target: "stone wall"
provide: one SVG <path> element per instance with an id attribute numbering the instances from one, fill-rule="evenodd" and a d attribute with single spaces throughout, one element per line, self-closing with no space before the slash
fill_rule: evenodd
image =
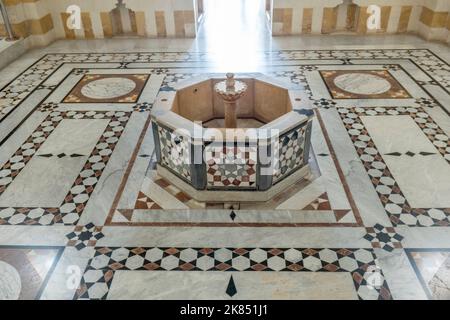
<path id="1" fill-rule="evenodd" d="M 277 35 L 320 34 L 336 34 L 343 33 L 364 35 L 386 33 L 390 34 L 405 33 L 416 33 L 429 40 L 436 40 L 450 43 L 450 0 L 317 0 L 313 1 L 299 0 L 273 0 L 272 34 Z M 367 29 L 366 23 L 369 16 L 366 9 L 373 4 L 381 7 L 381 28 L 373 31 Z"/>
<path id="2" fill-rule="evenodd" d="M 123 0 L 126 8 L 116 9 L 118 0 L 4 0 L 16 35 L 25 38 L 29 47 L 45 45 L 56 39 L 90 39 L 107 38 L 120 35 L 142 37 L 195 37 L 197 16 L 202 12 L 203 0 Z M 352 34 L 365 35 L 385 33 L 391 34 L 402 33 L 415 33 L 429 40 L 436 40 L 450 43 L 450 0 L 281 0 L 265 0 L 267 8 L 271 8 L 272 35 L 327 34 Z M 71 3 L 81 7 L 82 28 L 78 30 L 71 30 L 66 27 L 67 14 L 66 9 Z M 367 30 L 366 23 L 368 17 L 367 8 L 371 3 L 382 7 L 381 28 L 375 31 Z M 0 35 L 6 34 L 0 17 Z"/>
<path id="3" fill-rule="evenodd" d="M 80 39 L 107 38 L 121 35 L 147 37 L 196 37 L 196 14 L 193 0 L 124 0 L 125 9 L 116 9 L 118 0 L 102 0 L 98 1 L 86 0 L 4 0 L 15 35 L 26 38 L 30 46 L 45 45 L 56 39 Z M 82 28 L 77 30 L 67 29 L 66 22 L 69 15 L 66 11 L 67 7 L 74 4 L 81 8 Z M 0 35 L 6 35 L 3 23 L 0 17 Z"/>

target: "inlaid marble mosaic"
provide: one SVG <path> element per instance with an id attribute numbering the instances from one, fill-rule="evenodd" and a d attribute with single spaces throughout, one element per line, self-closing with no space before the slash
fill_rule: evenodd
<path id="1" fill-rule="evenodd" d="M 34 224 L 41 225 L 64 224 L 72 225 L 77 223 L 116 146 L 129 119 L 130 113 L 126 112 L 69 111 L 65 112 L 53 111 L 47 117 L 7 162 L 3 166 L 0 170 L 1 177 L 0 182 L 0 195 L 4 193 L 7 188 L 19 174 L 63 119 L 109 119 L 108 125 L 98 141 L 68 193 L 65 197 L 63 203 L 58 207 L 51 208 L 7 207 L 0 208 L 0 224 L 22 224 L 29 225 Z M 63 154 L 46 154 L 39 157 L 71 157 L 82 156 L 75 154 L 68 155 Z"/>
<path id="2" fill-rule="evenodd" d="M 179 135 L 168 129 L 158 125 L 158 129 L 160 142 L 161 154 L 161 161 L 163 165 L 167 167 L 175 173 L 184 178 L 190 180 L 191 176 L 191 172 L 190 163 L 191 163 L 190 152 L 191 145 L 189 141 L 185 136 Z"/>
<path id="3" fill-rule="evenodd" d="M 0 246 L 0 261 L 1 281 L 0 300 L 26 300 L 39 299 L 46 284 L 61 256 L 64 247 L 53 247 L 23 246 Z"/>
<path id="4" fill-rule="evenodd" d="M 68 241 L 67 246 L 74 246 L 77 250 L 81 250 L 87 247 L 95 247 L 98 240 L 102 239 L 105 235 L 101 232 L 103 227 L 99 226 L 96 226 L 92 223 L 85 225 L 77 225 L 71 233 L 67 234 Z"/>
<path id="5" fill-rule="evenodd" d="M 64 63 L 95 63 L 110 62 L 123 63 L 132 62 L 136 63 L 155 62 L 181 62 L 206 61 L 208 55 L 204 53 L 170 52 L 163 53 L 159 52 L 147 53 L 115 53 L 111 54 L 93 53 L 61 54 L 47 54 L 6 86 L 0 92 L 0 120 L 12 111 L 35 89 L 57 69 Z M 450 70 L 450 66 L 434 54 L 429 49 L 376 49 L 374 50 L 287 50 L 272 52 L 267 52 L 263 54 L 267 59 L 276 60 L 335 60 L 339 61 L 343 64 L 350 60 L 366 59 L 370 60 L 379 59 L 408 59 L 422 68 L 434 81 L 450 93 L 450 78 L 448 74 Z"/>
<path id="6" fill-rule="evenodd" d="M 287 80 L 292 83 L 298 85 L 300 85 L 307 95 L 310 97 L 312 96 L 311 89 L 309 85 L 305 75 L 305 71 L 314 71 L 316 67 L 312 65 L 307 66 L 295 67 L 299 70 L 283 71 L 281 71 L 271 72 L 270 75 L 276 78 L 279 78 L 283 80 Z"/>
<path id="7" fill-rule="evenodd" d="M 307 124 L 280 137 L 278 147 L 279 152 L 279 156 L 274 161 L 274 167 L 273 181 L 276 182 L 281 180 L 290 174 L 304 165 L 304 160 L 305 136 L 307 128 Z"/>
<path id="8" fill-rule="evenodd" d="M 256 145 L 247 145 L 238 143 L 232 146 L 220 143 L 218 144 L 212 143 L 205 148 L 205 157 L 208 187 L 212 188 L 216 187 L 237 188 L 256 188 L 257 153 L 258 149 Z"/>
<path id="9" fill-rule="evenodd" d="M 367 240 L 371 242 L 373 248 L 380 248 L 387 251 L 391 252 L 395 249 L 403 248 L 401 242 L 404 237 L 398 233 L 395 228 L 391 227 L 385 227 L 379 224 L 374 225 L 376 226 L 366 228 L 367 234 L 363 237 Z"/>
<path id="10" fill-rule="evenodd" d="M 338 70 L 324 71 L 323 69 L 320 73 L 331 94 L 334 99 L 403 99 L 412 97 L 409 94 L 389 72 L 385 70 L 350 70 Z"/>
<path id="11" fill-rule="evenodd" d="M 83 76 L 83 77 L 63 100 L 64 103 L 133 103 L 137 101 L 146 83 L 149 78 L 149 74 L 88 74 Z"/>
<path id="12" fill-rule="evenodd" d="M 120 124 L 107 126 L 93 153 L 84 154 L 59 152 L 39 153 L 39 149 L 61 122 L 55 118 L 72 119 L 65 114 L 78 115 L 73 119 L 98 119 L 107 111 L 67 111 L 71 108 L 105 110 L 105 105 L 89 104 L 81 106 L 51 102 L 39 105 L 46 96 L 62 88 L 55 80 L 70 69 L 70 64 L 76 64 L 72 74 L 83 76 L 95 72 L 94 62 L 102 69 L 105 62 L 116 74 L 136 68 L 148 68 L 150 74 L 167 75 L 160 90 L 173 91 L 177 82 L 211 70 L 195 62 L 211 60 L 210 53 L 142 53 L 48 54 L 24 71 L 0 91 L 0 113 L 2 149 L 11 154 L 21 145 L 11 159 L 2 158 L 2 164 L 10 167 L 0 169 L 0 196 L 7 191 L 34 157 L 66 160 L 85 156 L 93 160 L 86 162 L 60 207 L 14 207 L 0 208 L 0 221 L 3 238 L 22 243 L 45 243 L 44 249 L 50 251 L 52 245 L 63 245 L 66 260 L 79 261 L 81 267 L 88 265 L 76 298 L 105 299 L 110 291 L 124 296 L 143 293 L 139 298 L 155 298 L 148 292 L 128 292 L 114 287 L 119 276 L 115 271 L 126 271 L 128 278 L 148 286 L 142 273 L 131 274 L 133 270 L 158 272 L 171 277 L 175 273 L 202 273 L 227 271 L 234 289 L 225 288 L 229 298 L 247 289 L 236 273 L 243 277 L 252 272 L 267 271 L 269 277 L 290 272 L 346 273 L 354 284 L 349 291 L 357 292 L 359 299 L 423 298 L 422 291 L 429 293 L 429 298 L 446 299 L 448 292 L 448 257 L 446 249 L 430 249 L 430 258 L 420 249 L 401 248 L 418 244 L 434 248 L 447 240 L 446 228 L 434 228 L 432 238 L 426 228 L 406 228 L 416 226 L 449 226 L 450 210 L 445 208 L 412 209 L 398 185 L 381 157 L 365 127 L 359 134 L 350 134 L 366 171 L 354 167 L 355 162 L 342 156 L 341 142 L 348 144 L 345 132 L 333 134 L 333 125 L 341 121 L 334 109 L 342 109 L 348 101 L 313 98 L 311 89 L 316 90 L 314 81 L 309 83 L 309 72 L 317 74 L 325 65 L 345 65 L 348 70 L 359 70 L 358 64 L 380 66 L 394 73 L 410 67 L 402 78 L 409 77 L 410 83 L 396 76 L 397 80 L 411 93 L 417 94 L 411 88 L 414 83 L 422 89 L 424 97 L 414 100 L 423 108 L 406 109 L 368 107 L 371 101 L 362 101 L 369 114 L 349 109 L 350 115 L 342 117 L 345 124 L 354 120 L 357 125 L 361 116 L 398 115 L 411 117 L 436 148 L 436 153 L 449 163 L 449 143 L 443 127 L 446 105 L 429 91 L 429 85 L 446 95 L 450 88 L 450 66 L 427 49 L 377 49 L 373 50 L 296 50 L 259 53 L 272 63 L 265 73 L 287 80 L 305 90 L 304 102 L 320 108 L 335 150 L 322 150 L 314 155 L 321 161 L 332 157 L 338 163 L 331 170 L 342 172 L 338 187 L 350 185 L 349 197 L 330 189 L 330 183 L 319 182 L 310 198 L 298 201 L 298 210 L 290 210 L 288 219 L 281 210 L 257 209 L 255 217 L 233 204 L 224 204 L 220 213 L 216 206 L 203 207 L 167 181 L 155 179 L 159 192 L 165 192 L 188 209 L 166 210 L 167 203 L 160 204 L 161 198 L 147 194 L 138 188 L 145 172 L 141 155 L 150 156 L 153 151 L 146 141 L 136 163 L 126 170 L 124 161 L 134 162 L 129 156 L 147 116 L 153 105 L 153 101 L 137 101 L 119 106 L 125 113 L 112 111 L 104 118 Z M 31 277 L 21 292 L 27 299 L 44 298 L 71 299 L 75 290 L 66 288 L 65 261 L 55 258 L 55 264 L 43 267 L 36 263 L 40 277 Z M 104 220 L 121 177 L 129 176 L 128 184 L 139 183 L 125 194 L 127 209 L 119 209 L 125 218 L 113 228 L 101 227 L 115 224 Z M 361 192 L 355 189 L 361 181 L 364 188 L 366 173 L 370 177 L 368 197 L 379 197 L 394 226 L 405 225 L 400 228 L 390 226 L 382 210 L 372 210 L 361 202 Z M 131 116 L 130 127 L 125 131 L 128 145 L 120 143 L 101 185 L 97 185 L 116 145 L 127 122 L 118 119 Z M 0 250 L 0 262 L 6 262 L 27 276 L 36 275 L 31 268 L 19 269 L 26 264 L 10 264 L 7 259 L 18 256 L 14 250 L 6 252 L 2 246 Z M 265 245 L 279 248 L 258 248 L 252 237 L 267 228 L 275 242 Z M 201 231 L 205 239 L 198 241 L 199 247 L 180 247 L 180 237 L 186 235 L 187 242 L 200 235 L 194 227 L 208 226 Z M 236 227 L 248 247 L 227 246 L 235 240 L 225 238 L 234 231 L 227 226 Z M 309 211 L 305 216 L 336 214 L 336 219 L 291 220 L 302 214 L 302 210 Z M 54 259 L 55 250 L 46 255 L 35 248 L 29 250 L 31 259 Z M 429 157 L 416 151 L 388 156 Z M 335 236 L 340 248 L 350 246 L 354 249 L 323 249 L 336 244 L 328 242 Z M 405 252 L 415 260 L 406 266 L 399 258 Z M 382 252 L 383 257 L 381 278 L 375 255 Z M 414 287 L 417 279 L 425 279 L 423 289 Z M 159 76 L 148 82 L 150 86 L 160 85 Z M 389 282 L 394 278 L 403 283 L 402 288 Z M 416 276 L 409 277 L 410 268 L 419 269 Z M 285 249 L 290 247 L 310 248 L 312 240 L 316 249 Z M 274 289 L 283 294 L 289 292 L 279 285 Z M 361 148 L 367 141 L 376 150 Z M 386 65 L 386 60 L 397 60 L 398 65 Z M 168 286 L 167 290 L 186 289 L 181 286 Z M 98 203 L 100 208 L 94 214 L 91 206 Z M 350 209 L 361 209 L 362 218 Z M 217 246 L 208 250 L 211 238 Z M 90 63 L 89 70 L 79 66 L 83 63 Z M 186 226 L 189 232 L 177 233 L 177 226 L 181 231 Z M 383 284 L 371 289 L 374 280 Z M 270 292 L 262 283 L 257 289 Z M 317 286 L 324 284 L 322 278 L 318 277 Z M 184 221 L 184 212 L 188 212 L 189 220 Z M 311 241 L 305 234 L 309 232 L 314 236 Z M 144 214 L 155 217 L 145 221 Z M 226 235 L 217 227 L 226 227 Z M 167 68 L 165 62 L 173 63 L 173 67 Z M 388 275 L 389 289 L 383 275 Z M 399 266 L 400 270 L 392 270 L 392 265 Z M 47 227 L 35 228 L 31 225 L 43 225 Z M 96 225 L 86 223 L 96 219 Z M 232 257 L 220 258 L 222 253 Z M 137 239 L 142 247 L 135 247 Z M 326 169 L 324 178 L 331 174 Z M 384 61 L 375 65 L 378 58 Z"/>
<path id="13" fill-rule="evenodd" d="M 175 73 L 168 71 L 165 75 L 160 91 L 175 91 L 175 87 L 179 82 L 192 78 L 199 76 L 201 74 L 191 73 Z"/>
<path id="14" fill-rule="evenodd" d="M 74 299 L 106 299 L 116 271 L 132 270 L 161 271 L 171 271 L 230 272 L 234 271 L 257 272 L 265 271 L 286 272 L 349 272 L 352 276 L 359 299 L 384 300 L 392 299 L 389 289 L 372 249 L 280 248 L 204 248 L 154 247 L 150 248 L 136 247 L 127 248 L 99 247 L 95 249 L 94 257 L 90 260 L 84 274 L 79 288 Z"/>
<path id="15" fill-rule="evenodd" d="M 391 172 L 370 136 L 360 117 L 363 116 L 374 116 L 389 115 L 393 116 L 402 115 L 407 115 L 411 117 L 439 152 L 446 160 L 450 165 L 450 142 L 448 137 L 445 133 L 432 119 L 423 108 L 409 107 L 377 107 L 373 108 L 339 108 L 338 111 L 344 123 L 350 137 L 378 195 L 386 211 L 394 225 L 427 226 L 446 226 L 450 225 L 450 208 L 412 208 L 408 201 L 405 197 Z M 411 152 L 409 156 L 415 156 Z"/>
<path id="16" fill-rule="evenodd" d="M 441 249 L 416 249 L 412 248 L 406 250 L 409 259 L 429 299 L 438 300 L 450 300 L 450 250 L 445 248 Z"/>
<path id="17" fill-rule="evenodd" d="M 447 63 L 437 56 L 431 51 L 427 49 L 375 49 L 371 50 L 357 49 L 349 50 L 286 50 L 264 53 L 268 59 L 274 58 L 284 60 L 306 60 L 310 59 L 321 60 L 339 60 L 343 65 L 353 64 L 352 61 L 357 61 L 363 59 L 367 60 L 404 59 L 408 60 L 419 66 L 424 71 L 448 92 L 450 92 L 450 78 L 448 74 L 450 71 L 450 67 Z"/>

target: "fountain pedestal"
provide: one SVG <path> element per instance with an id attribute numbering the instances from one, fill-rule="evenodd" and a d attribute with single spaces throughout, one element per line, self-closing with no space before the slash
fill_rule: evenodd
<path id="1" fill-rule="evenodd" d="M 214 87 L 215 92 L 224 100 L 225 108 L 225 128 L 237 128 L 237 112 L 236 112 L 238 100 L 245 94 L 247 90 L 247 85 L 243 82 L 234 80 L 234 74 L 230 73 L 226 74 L 227 79 L 216 84 Z"/>

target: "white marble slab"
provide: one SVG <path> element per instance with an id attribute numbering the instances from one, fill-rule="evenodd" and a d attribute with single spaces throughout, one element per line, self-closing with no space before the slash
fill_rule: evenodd
<path id="1" fill-rule="evenodd" d="M 132 271 L 117 271 L 114 276 L 108 296 L 108 300 L 150 299 L 154 300 L 163 299 L 194 299 L 198 300 L 209 299 L 230 299 L 226 292 L 230 277 L 232 274 L 237 292 L 231 299 L 259 300 L 267 299 L 274 300 L 282 299 L 291 300 L 299 300 L 304 299 L 313 300 L 320 299 L 324 300 L 357 299 L 356 293 L 350 273 L 346 273 L 280 272 L 191 272 Z"/>
<path id="2" fill-rule="evenodd" d="M 108 119 L 63 119 L 36 153 L 38 155 L 66 153 L 66 155 L 77 154 L 89 156 L 101 136 L 106 128 L 110 120 Z"/>
<path id="3" fill-rule="evenodd" d="M 19 174 L 0 197 L 0 207 L 43 207 L 58 208 L 62 203 L 86 161 L 87 157 L 71 158 L 46 158 L 34 157 Z"/>
<path id="4" fill-rule="evenodd" d="M 361 118 L 369 133 L 387 165 L 408 201 L 413 208 L 450 208 L 450 167 L 446 161 L 429 140 L 410 116 L 404 116 L 374 116 L 376 117 L 365 116 Z M 385 155 L 393 152 L 399 152 L 403 154 L 402 156 L 393 156 Z M 416 155 L 421 152 L 429 152 L 436 154 L 426 156 Z M 416 154 L 415 156 L 406 155 L 407 152 L 412 152 Z"/>

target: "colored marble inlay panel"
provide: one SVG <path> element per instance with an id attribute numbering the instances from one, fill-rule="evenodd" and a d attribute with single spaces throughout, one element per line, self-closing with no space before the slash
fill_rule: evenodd
<path id="1" fill-rule="evenodd" d="M 428 157 L 434 154 L 426 150 L 406 150 L 387 151 L 382 155 L 374 141 L 370 135 L 361 118 L 379 116 L 399 116 L 406 115 L 410 116 L 444 159 L 449 163 L 450 141 L 448 137 L 443 131 L 422 108 L 408 107 L 375 108 L 339 108 L 338 111 L 344 123 L 349 135 L 379 197 L 390 219 L 394 225 L 427 226 L 448 226 L 450 222 L 450 208 L 442 207 L 414 208 L 406 198 L 394 176 L 385 161 L 386 157 Z"/>
<path id="2" fill-rule="evenodd" d="M 207 179 L 208 187 L 215 188 L 215 187 L 222 188 L 256 188 L 257 146 L 253 145 L 235 144 L 237 145 L 226 145 L 221 142 L 217 144 L 213 143 L 206 147 L 205 152 L 205 159 L 207 166 Z"/>
<path id="3" fill-rule="evenodd" d="M 0 246 L 0 300 L 24 300 L 39 299 L 40 295 L 48 277 L 51 273 L 54 266 L 59 259 L 61 253 L 61 249 L 52 247 L 44 248 L 38 247 Z"/>
<path id="4" fill-rule="evenodd" d="M 360 71 L 334 70 L 329 71 L 320 71 L 324 81 L 333 99 L 401 99 L 410 98 L 411 96 L 389 72 L 385 70 L 376 70 L 370 71 L 364 70 Z"/>
<path id="5" fill-rule="evenodd" d="M 183 136 L 177 134 L 170 130 L 158 125 L 158 129 L 160 141 L 161 155 L 161 164 L 187 180 L 191 180 L 191 172 L 190 165 L 191 161 L 190 156 L 190 149 L 191 145 L 187 138 Z"/>
<path id="6" fill-rule="evenodd" d="M 133 103 L 137 101 L 150 75 L 140 74 L 135 74 L 131 75 L 123 74 L 118 75 L 110 74 L 87 74 L 79 82 L 65 98 L 62 102 L 69 103 Z"/>
<path id="7" fill-rule="evenodd" d="M 276 153 L 278 148 L 278 156 L 274 160 L 274 170 L 273 179 L 274 183 L 281 180 L 296 170 L 303 166 L 304 162 L 305 134 L 306 136 L 307 124 L 288 133 L 281 137 L 280 137 L 278 146 L 275 146 L 274 150 Z"/>
<path id="8" fill-rule="evenodd" d="M 82 155 L 70 152 L 66 149 L 67 153 L 61 152 L 52 153 L 57 150 L 51 147 L 41 149 L 48 152 L 40 154 L 41 148 L 46 141 L 64 119 L 74 119 L 78 120 L 89 119 L 109 119 L 108 124 L 93 148 L 87 155 L 87 159 L 68 192 L 59 206 L 53 207 L 40 206 L 36 207 L 12 206 L 0 207 L 0 225 L 5 224 L 45 225 L 60 224 L 71 225 L 76 224 L 85 208 L 123 132 L 130 116 L 130 112 L 103 112 L 89 111 L 85 112 L 69 111 L 65 112 L 53 111 L 48 116 L 7 162 L 0 169 L 0 197 L 4 194 L 15 180 L 34 157 L 39 157 L 43 160 L 56 157 L 60 159 L 67 158 L 77 158 Z"/>
<path id="9" fill-rule="evenodd" d="M 450 300 L 450 251 L 447 249 L 408 249 L 407 252 L 408 256 L 425 291 L 430 299 L 439 300 Z"/>
<path id="10" fill-rule="evenodd" d="M 190 271 L 211 272 L 231 272 L 235 271 L 258 272 L 264 271 L 287 272 L 349 272 L 352 277 L 354 286 L 359 299 L 390 300 L 392 297 L 382 271 L 377 264 L 373 249 L 283 248 L 200 248 L 159 247 L 145 248 L 122 247 L 118 248 L 104 247 L 97 247 L 94 256 L 89 262 L 75 296 L 78 299 L 106 299 L 114 277 L 114 273 L 118 271 L 169 271 L 186 272 Z"/>

